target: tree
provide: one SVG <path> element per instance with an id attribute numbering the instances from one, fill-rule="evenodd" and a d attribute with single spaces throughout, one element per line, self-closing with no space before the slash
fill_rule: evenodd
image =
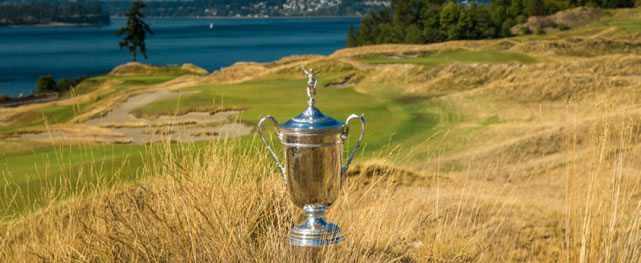
<path id="1" fill-rule="evenodd" d="M 375 20 L 374 19 L 373 15 L 368 14 L 361 19 L 361 23 L 359 27 L 358 38 L 356 42 L 360 45 L 364 45 L 373 44 L 376 37 L 376 33 L 377 25 Z"/>
<path id="2" fill-rule="evenodd" d="M 476 15 L 477 20 L 476 22 L 477 30 L 480 35 L 480 38 L 493 38 L 497 36 L 499 30 L 497 26 L 494 25 L 491 16 L 489 6 L 479 6 L 478 12 Z"/>
<path id="3" fill-rule="evenodd" d="M 71 90 L 75 85 L 73 81 L 72 80 L 64 79 L 60 79 L 58 82 L 58 87 L 61 92 L 65 92 Z"/>
<path id="4" fill-rule="evenodd" d="M 514 20 L 510 18 L 507 18 L 503 23 L 500 30 L 500 36 L 503 37 L 507 37 L 512 35 L 511 33 L 511 29 L 515 24 Z"/>
<path id="5" fill-rule="evenodd" d="M 423 34 L 424 42 L 431 43 L 440 42 L 446 40 L 446 36 L 442 33 L 440 25 L 440 20 L 441 6 L 440 1 L 428 0 L 423 0 L 421 9 L 420 14 L 420 21 L 423 27 Z"/>
<path id="6" fill-rule="evenodd" d="M 477 18 L 476 16 L 478 12 L 476 4 L 472 4 L 472 5 L 464 9 L 459 18 L 457 25 L 458 31 L 459 29 L 460 38 L 465 39 L 474 39 L 478 38 Z"/>
<path id="7" fill-rule="evenodd" d="M 391 0 L 392 14 L 392 21 L 395 25 L 405 27 L 416 23 L 418 19 L 420 9 L 419 7 L 419 2 L 416 0 Z"/>
<path id="8" fill-rule="evenodd" d="M 447 36 L 438 28 L 424 28 L 423 33 L 424 41 L 427 43 L 431 43 L 442 42 L 447 40 Z"/>
<path id="9" fill-rule="evenodd" d="M 353 25 L 350 25 L 348 31 L 347 47 L 353 47 L 358 46 L 358 34 L 355 32 L 354 27 Z"/>
<path id="10" fill-rule="evenodd" d="M 57 92 L 58 88 L 55 80 L 52 76 L 48 75 L 42 75 L 44 76 L 40 76 L 36 83 L 36 93 L 40 93 Z"/>
<path id="11" fill-rule="evenodd" d="M 424 29 L 430 28 L 431 29 L 435 28 L 439 28 L 440 12 L 441 12 L 439 4 L 436 4 L 429 1 L 424 1 L 420 13 L 420 21 Z"/>
<path id="12" fill-rule="evenodd" d="M 462 6 L 454 1 L 452 0 L 447 3 L 443 8 L 440 15 L 440 25 L 443 31 L 448 32 L 458 24 L 458 21 L 462 11 Z"/>
<path id="13" fill-rule="evenodd" d="M 392 23 L 383 23 L 385 24 L 380 24 L 378 29 L 379 33 L 376 40 L 376 43 L 384 44 L 387 43 L 399 43 L 403 41 L 401 34 L 402 32 L 397 31 Z"/>
<path id="14" fill-rule="evenodd" d="M 525 15 L 525 9 L 524 5 L 523 0 L 512 0 L 510 5 L 508 9 L 508 12 L 511 17 L 514 18 L 524 15 Z"/>
<path id="15" fill-rule="evenodd" d="M 416 25 L 412 23 L 405 31 L 405 35 L 403 43 L 416 44 L 420 44 L 424 43 L 423 33 L 421 29 Z"/>
<path id="16" fill-rule="evenodd" d="M 528 16 L 539 16 L 544 15 L 545 11 L 545 8 L 543 0 L 528 0 L 527 3 L 527 7 L 526 9 Z"/>
<path id="17" fill-rule="evenodd" d="M 145 59 L 147 59 L 145 39 L 147 33 L 153 34 L 148 24 L 143 19 L 144 15 L 140 10 L 146 6 L 142 1 L 133 2 L 131 9 L 124 15 L 128 18 L 126 25 L 114 33 L 118 36 L 125 34 L 127 35 L 119 42 L 120 49 L 127 48 L 132 55 L 132 60 L 136 62 L 136 55 L 138 50 L 142 53 Z"/>

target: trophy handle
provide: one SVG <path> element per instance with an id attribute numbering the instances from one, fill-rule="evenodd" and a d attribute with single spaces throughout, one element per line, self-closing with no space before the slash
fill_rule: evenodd
<path id="1" fill-rule="evenodd" d="M 349 155 L 346 162 L 342 168 L 341 171 L 341 176 L 346 172 L 356 152 L 359 148 L 362 140 L 364 136 L 366 128 L 366 123 L 364 118 L 363 115 L 351 114 L 347 119 L 345 123 L 347 124 L 345 130 L 341 136 L 344 141 L 346 141 L 349 134 L 350 129 L 349 128 L 349 122 L 354 119 L 359 119 L 361 124 L 361 132 L 357 142 Z"/>
<path id="2" fill-rule="evenodd" d="M 276 163 L 281 172 L 284 181 L 286 181 L 287 175 L 286 177 L 286 172 L 284 168 L 278 158 L 276 154 L 271 147 L 264 135 L 262 131 L 263 123 L 268 120 L 272 121 L 274 124 L 276 129 L 278 130 L 279 124 L 277 120 L 273 117 L 271 115 L 267 115 L 260 120 L 258 124 L 258 132 L 266 148 L 269 152 Z"/>

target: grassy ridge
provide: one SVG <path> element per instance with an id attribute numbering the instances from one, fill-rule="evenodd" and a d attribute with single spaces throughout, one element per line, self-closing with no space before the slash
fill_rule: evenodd
<path id="1" fill-rule="evenodd" d="M 534 57 L 520 53 L 495 50 L 474 51 L 463 49 L 455 49 L 453 50 L 442 50 L 435 54 L 424 55 L 420 55 L 413 57 L 393 57 L 380 55 L 372 56 L 367 56 L 360 59 L 362 61 L 369 64 L 405 64 L 409 63 L 414 64 L 434 66 L 443 64 L 456 63 L 467 63 L 490 64 L 518 63 L 525 64 L 534 63 L 539 60 Z"/>

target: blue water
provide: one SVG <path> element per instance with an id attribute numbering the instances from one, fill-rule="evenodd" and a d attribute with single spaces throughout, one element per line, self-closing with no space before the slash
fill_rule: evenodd
<path id="1" fill-rule="evenodd" d="M 276 19 L 147 19 L 154 33 L 147 41 L 149 59 L 145 60 L 140 55 L 138 60 L 144 63 L 158 65 L 191 63 L 211 71 L 230 65 L 238 61 L 268 62 L 290 55 L 313 54 L 328 54 L 345 46 L 348 27 L 359 23 L 358 18 L 317 18 L 311 19 L 280 18 Z M 118 38 L 112 33 L 124 23 L 124 19 L 112 19 L 112 25 L 104 27 L 94 27 L 72 28 L 65 27 L 45 28 L 0 28 L 0 94 L 18 96 L 21 92 L 25 95 L 32 91 L 38 76 L 48 74 L 57 79 L 105 73 L 116 66 L 130 61 L 132 56 L 125 50 L 120 50 L 118 46 Z M 209 29 L 212 22 L 214 29 Z"/>

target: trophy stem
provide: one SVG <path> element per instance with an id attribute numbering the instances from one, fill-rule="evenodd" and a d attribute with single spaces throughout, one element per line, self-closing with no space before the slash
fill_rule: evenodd
<path id="1" fill-rule="evenodd" d="M 295 227 L 290 231 L 289 240 L 290 245 L 299 246 L 305 246 L 316 247 L 339 243 L 344 240 L 345 237 L 340 234 L 340 228 L 334 224 L 326 221 L 323 217 L 328 206 L 322 205 L 304 205 L 304 211 L 308 218 L 301 224 Z"/>

